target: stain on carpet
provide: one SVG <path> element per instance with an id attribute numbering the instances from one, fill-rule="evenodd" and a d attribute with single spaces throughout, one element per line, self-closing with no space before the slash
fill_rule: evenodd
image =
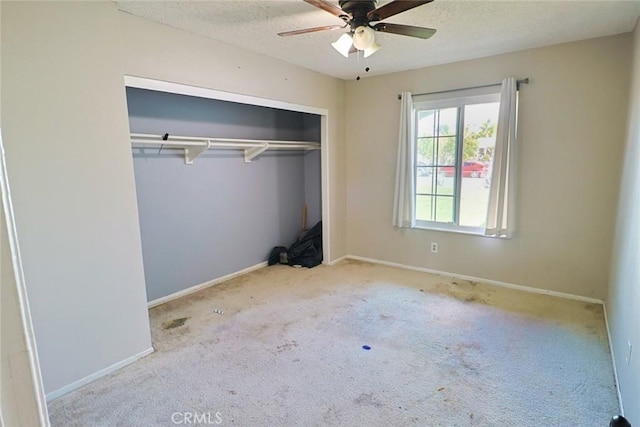
<path id="1" fill-rule="evenodd" d="M 292 341 L 288 341 L 281 345 L 277 346 L 277 350 L 272 354 L 284 353 L 283 352 L 292 350 L 294 347 L 298 347 L 298 343 L 294 340 Z"/>
<path id="2" fill-rule="evenodd" d="M 358 405 L 369 405 L 378 408 L 382 407 L 383 405 L 382 403 L 378 401 L 373 397 L 373 393 L 362 393 L 359 397 L 354 400 L 354 402 Z"/>
<path id="3" fill-rule="evenodd" d="M 592 303 L 584 303 L 584 307 L 587 311 L 597 313 L 599 314 L 602 313 L 602 306 L 598 304 Z"/>
<path id="4" fill-rule="evenodd" d="M 185 324 L 188 319 L 188 317 L 183 317 L 185 318 L 179 318 L 168 321 L 163 323 L 162 325 L 163 329 L 167 330 L 183 326 Z"/>

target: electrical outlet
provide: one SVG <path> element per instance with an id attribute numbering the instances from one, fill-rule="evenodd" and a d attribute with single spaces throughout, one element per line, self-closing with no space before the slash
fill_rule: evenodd
<path id="1" fill-rule="evenodd" d="M 628 366 L 630 364 L 632 352 L 632 344 L 630 340 L 628 340 L 628 350 L 626 355 L 625 360 Z"/>
<path id="2" fill-rule="evenodd" d="M 436 242 L 431 242 L 431 252 L 434 253 L 438 253 L 438 243 Z"/>

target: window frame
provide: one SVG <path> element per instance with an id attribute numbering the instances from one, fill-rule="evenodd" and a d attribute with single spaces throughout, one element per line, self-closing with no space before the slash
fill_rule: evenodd
<path id="1" fill-rule="evenodd" d="M 460 225 L 460 208 L 463 172 L 464 114 L 464 106 L 494 102 L 500 102 L 500 86 L 476 94 L 471 94 L 452 96 L 450 92 L 435 99 L 430 99 L 426 97 L 414 97 L 413 108 L 414 132 L 413 151 L 417 153 L 418 140 L 420 139 L 418 131 L 419 121 L 418 116 L 421 110 L 439 110 L 449 108 L 457 108 L 457 114 L 454 175 L 453 216 L 454 222 L 449 223 L 417 219 L 416 215 L 417 211 L 417 197 L 418 157 L 416 153 L 413 157 L 413 168 L 412 172 L 413 182 L 413 205 L 412 220 L 413 228 L 468 234 L 484 236 L 485 227 L 475 227 Z"/>

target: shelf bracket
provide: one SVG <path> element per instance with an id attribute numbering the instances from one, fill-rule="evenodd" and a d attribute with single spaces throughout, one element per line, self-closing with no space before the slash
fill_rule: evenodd
<path id="1" fill-rule="evenodd" d="M 193 164 L 194 159 L 204 152 L 208 150 L 211 146 L 211 141 L 207 140 L 205 145 L 199 146 L 190 146 L 184 148 L 185 164 L 189 165 Z"/>
<path id="2" fill-rule="evenodd" d="M 265 151 L 269 148 L 269 144 L 268 143 L 264 143 L 264 145 L 259 147 L 246 148 L 244 149 L 244 153 L 245 163 L 250 163 L 252 159 L 253 159 Z"/>

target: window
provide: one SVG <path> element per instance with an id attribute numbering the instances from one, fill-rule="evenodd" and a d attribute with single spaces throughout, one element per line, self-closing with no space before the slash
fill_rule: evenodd
<path id="1" fill-rule="evenodd" d="M 480 95 L 434 100 L 414 100 L 415 146 L 415 156 L 414 175 L 415 184 L 414 205 L 414 222 L 416 227 L 442 229 L 475 233 L 483 233 L 486 223 L 490 189 L 490 181 L 500 103 L 500 93 L 491 93 Z"/>

